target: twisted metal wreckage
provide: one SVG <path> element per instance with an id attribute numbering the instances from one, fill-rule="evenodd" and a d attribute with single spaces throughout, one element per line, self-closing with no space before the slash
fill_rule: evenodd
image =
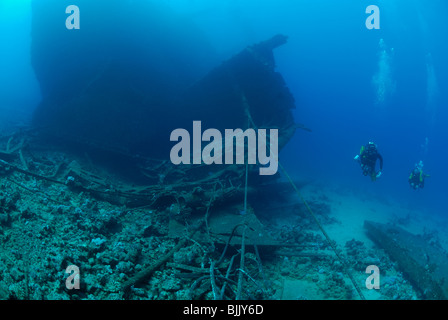
<path id="1" fill-rule="evenodd" d="M 180 83 L 171 81 L 179 76 L 179 64 L 170 60 L 163 65 L 165 54 L 157 56 L 143 69 L 147 71 L 161 63 L 161 73 L 152 76 L 138 68 L 124 78 L 119 59 L 108 47 L 96 57 L 84 68 L 72 67 L 85 62 L 83 54 L 95 51 L 84 47 L 77 34 L 61 35 L 45 28 L 58 18 L 58 7 L 65 8 L 63 3 L 41 0 L 32 2 L 35 15 L 51 15 L 48 19 L 33 19 L 33 63 L 44 97 L 36 111 L 33 128 L 20 130 L 0 138 L 0 177 L 26 191 L 62 205 L 59 200 L 41 190 L 22 183 L 25 177 L 67 187 L 74 193 L 83 193 L 118 206 L 128 212 L 151 208 L 170 213 L 167 237 L 177 242 L 170 250 L 122 283 L 120 289 L 124 296 L 132 295 L 132 288 L 143 285 L 163 266 L 180 270 L 177 276 L 191 280 L 190 298 L 202 298 L 207 294 L 214 299 L 271 298 L 272 292 L 260 258 L 261 249 L 269 251 L 295 246 L 296 251 L 280 253 L 317 257 L 326 253 L 306 251 L 307 243 L 282 241 L 271 236 L 255 214 L 270 208 L 265 198 L 273 198 L 273 191 L 285 189 L 274 177 L 259 177 L 257 165 L 173 165 L 168 158 L 170 150 L 169 136 L 173 129 L 186 127 L 198 119 L 219 130 L 230 128 L 276 128 L 279 134 L 278 150 L 286 145 L 298 128 L 310 131 L 306 126 L 295 124 L 291 110 L 295 107 L 294 100 L 281 75 L 275 71 L 274 49 L 286 43 L 287 37 L 280 35 L 248 47 L 206 74 L 191 76 L 186 71 Z M 447 258 L 441 253 L 424 247 L 420 241 L 415 241 L 426 254 L 413 257 L 400 250 L 413 244 L 406 233 L 402 243 L 397 245 L 397 238 L 386 237 L 388 227 L 366 222 L 369 234 L 394 257 L 401 262 L 400 266 L 429 298 L 446 298 L 446 286 L 442 272 Z M 208 262 L 201 267 L 170 262 L 174 255 L 189 243 L 200 245 Z M 346 263 L 291 179 L 280 164 L 281 169 L 319 227 L 361 297 L 364 298 Z M 91 165 L 87 166 L 67 157 L 54 159 L 44 155 L 57 149 L 82 156 Z M 80 48 L 71 52 L 63 51 L 70 47 L 64 40 L 77 41 Z M 123 175 L 127 180 L 111 179 L 104 167 L 113 168 L 114 175 Z M 297 201 L 283 204 L 282 210 L 297 211 Z M 73 63 L 63 67 L 56 55 L 67 56 Z M 92 162 L 105 164 L 101 170 L 94 166 Z M 169 81 L 160 77 L 170 73 Z M 220 255 L 215 251 L 207 248 L 220 248 Z M 152 10 L 137 10 L 144 13 Z M 135 23 L 140 28 L 137 16 Z M 236 252 L 230 247 L 239 248 Z"/>
<path id="2" fill-rule="evenodd" d="M 283 242 L 271 237 L 257 217 L 253 208 L 247 204 L 247 195 L 258 193 L 276 179 L 261 178 L 255 172 L 256 166 L 229 165 L 212 167 L 205 165 L 176 166 L 167 161 L 154 160 L 91 141 L 84 137 L 78 140 L 75 136 L 63 137 L 74 146 L 82 145 L 85 154 L 94 153 L 120 160 L 119 165 L 126 163 L 145 183 L 138 186 L 128 186 L 124 183 L 111 183 L 109 178 L 85 169 L 76 160 L 55 162 L 49 158 L 36 156 L 35 153 L 57 148 L 58 144 L 49 145 L 48 139 L 51 135 L 51 130 L 37 127 L 19 130 L 11 134 L 0 137 L 0 177 L 31 193 L 40 194 L 49 201 L 64 204 L 37 189 L 31 188 L 20 182 L 25 176 L 51 184 L 68 186 L 73 192 L 85 192 L 98 199 L 123 207 L 128 211 L 150 208 L 168 208 L 172 214 L 169 220 L 168 237 L 178 242 L 164 255 L 122 283 L 121 288 L 124 296 L 131 294 L 133 288 L 147 282 L 155 272 L 165 266 L 179 270 L 178 276 L 191 279 L 190 298 L 200 298 L 209 291 L 214 299 L 237 299 L 254 297 L 254 291 L 262 292 L 258 297 L 271 298 L 270 284 L 264 273 L 259 249 L 276 249 L 293 246 L 307 246 L 302 243 Z M 444 271 L 448 260 L 442 249 L 427 242 L 422 237 L 412 235 L 395 226 L 383 225 L 366 221 L 367 234 L 392 257 L 422 295 L 432 299 L 446 299 L 447 293 Z M 279 36 L 248 48 L 214 70 L 201 81 L 195 84 L 195 88 L 213 83 L 211 79 L 227 75 L 231 67 L 252 65 L 257 72 L 262 72 L 267 78 L 274 79 L 269 87 L 271 91 L 262 90 L 252 82 L 253 90 L 263 92 L 289 94 L 281 78 L 274 70 L 272 50 L 286 41 L 284 37 Z M 204 247 L 219 247 L 223 251 L 215 260 L 209 255 L 208 268 L 170 262 L 174 254 L 190 242 L 194 242 Z M 297 127 L 308 130 L 304 127 L 295 125 L 288 113 L 284 109 L 285 120 L 279 128 L 281 145 L 285 145 Z M 237 106 L 252 127 L 257 127 L 251 113 L 257 114 L 258 118 L 263 118 L 263 114 L 252 109 L 246 99 L 240 99 Z M 319 255 L 320 253 L 297 250 L 295 254 L 305 256 Z M 345 265 L 345 270 L 358 291 L 360 298 L 364 297 Z M 229 258 L 229 247 L 241 248 Z M 330 245 L 334 246 L 325 231 L 316 220 Z M 344 263 L 336 248 L 332 248 L 339 260 Z M 238 86 L 243 87 L 242 83 L 232 79 Z M 277 181 L 274 188 L 282 188 Z M 249 248 L 254 254 L 247 255 Z M 250 184 L 246 183 L 250 173 Z M 255 290 L 249 289 L 249 283 Z M 292 102 L 291 96 L 286 100 Z"/>
<path id="3" fill-rule="evenodd" d="M 31 129 L 23 129 L 0 138 L 3 148 L 0 152 L 0 171 L 2 176 L 10 182 L 33 193 L 42 192 L 28 187 L 18 181 L 19 177 L 27 176 L 53 184 L 65 185 L 75 192 L 85 192 L 96 198 L 133 210 L 145 208 L 169 208 L 173 213 L 169 223 L 169 238 L 178 239 L 177 244 L 163 257 L 125 282 L 121 287 L 124 293 L 151 277 L 152 273 L 165 265 L 188 271 L 189 277 L 196 277 L 191 290 L 207 291 L 211 287 L 214 299 L 228 298 L 233 286 L 236 299 L 252 296 L 242 285 L 244 276 L 265 293 L 267 289 L 266 280 L 261 284 L 251 276 L 245 252 L 247 246 L 253 248 L 255 256 L 252 266 L 258 274 L 264 276 L 258 247 L 276 247 L 282 244 L 270 236 L 247 203 L 248 194 L 256 194 L 259 187 L 276 179 L 264 180 L 257 175 L 257 166 L 227 165 L 216 166 L 199 165 L 175 166 L 167 160 L 156 160 L 143 156 L 137 156 L 124 148 L 124 143 L 118 147 L 85 135 L 74 136 L 69 129 L 61 134 L 61 125 L 36 126 Z M 206 111 L 210 105 L 216 106 L 217 113 L 233 109 L 232 120 L 237 124 L 250 124 L 279 129 L 279 146 L 283 147 L 298 128 L 309 130 L 303 126 L 295 124 L 290 110 L 294 107 L 294 101 L 281 76 L 276 72 L 272 50 L 286 42 L 286 37 L 279 35 L 268 40 L 247 48 L 212 71 L 183 94 L 181 109 L 199 105 Z M 110 180 L 83 168 L 77 161 L 54 162 L 46 157 L 46 163 L 35 164 L 43 161 L 41 157 L 36 157 L 33 153 L 61 147 L 61 140 L 71 151 L 82 150 L 85 154 L 116 160 L 114 169 L 121 170 L 124 165 L 143 184 L 130 186 L 123 184 L 111 184 Z M 210 260 L 208 269 L 168 263 L 174 253 L 186 245 L 187 240 L 217 246 L 223 246 L 222 253 L 216 261 Z M 234 245 L 241 246 L 240 250 L 228 260 L 228 247 Z M 190 225 L 190 231 L 185 235 L 185 224 Z M 197 110 L 188 115 L 183 117 L 196 117 Z M 50 201 L 59 202 L 50 196 L 43 194 Z M 239 267 L 235 266 L 238 254 L 240 258 Z M 79 117 L 72 121 L 83 121 Z M 42 167 L 48 167 L 43 174 Z M 250 176 L 251 184 L 246 184 Z"/>
<path id="4" fill-rule="evenodd" d="M 46 181 L 49 185 L 64 185 L 74 193 L 85 193 L 99 200 L 119 206 L 126 212 L 154 209 L 169 213 L 168 238 L 177 242 L 169 251 L 122 283 L 120 290 L 125 295 L 132 295 L 132 289 L 148 282 L 155 272 L 165 266 L 179 270 L 178 276 L 191 280 L 190 298 L 202 298 L 207 294 L 214 299 L 253 298 L 271 298 L 270 283 L 265 275 L 260 256 L 261 249 L 268 251 L 294 246 L 295 251 L 282 253 L 317 257 L 326 253 L 306 251 L 308 243 L 274 239 L 256 216 L 261 212 L 274 210 L 267 199 L 273 200 L 275 192 L 281 192 L 290 186 L 277 180 L 277 176 L 259 176 L 257 165 L 173 165 L 169 160 L 171 145 L 168 140 L 173 129 L 189 127 L 196 120 L 200 120 L 208 126 L 222 131 L 228 128 L 278 129 L 278 147 L 281 151 L 298 128 L 309 131 L 305 126 L 296 124 L 291 110 L 295 107 L 294 99 L 281 75 L 275 71 L 274 49 L 286 43 L 287 37 L 280 35 L 248 47 L 217 67 L 212 52 L 194 27 L 187 22 L 175 20 L 182 30 L 173 30 L 171 18 L 159 19 L 166 13 L 156 8 L 140 8 L 152 4 L 116 2 L 112 5 L 82 0 L 77 3 L 89 14 L 80 32 L 70 32 L 59 26 L 60 12 L 64 12 L 68 2 L 57 0 L 34 0 L 33 4 L 32 45 L 32 63 L 44 97 L 35 112 L 32 128 L 20 130 L 0 137 L 0 178 L 26 191 L 62 205 L 59 200 L 39 189 L 22 183 L 25 179 Z M 433 271 L 438 269 L 428 259 L 411 264 L 417 272 L 408 272 L 421 287 L 430 285 L 430 297 L 445 298 L 443 279 L 438 275 L 437 282 L 420 274 L 427 269 L 418 267 L 418 263 L 429 263 Z M 201 247 L 208 262 L 200 267 L 171 262 L 173 255 L 190 242 Z M 281 170 L 320 229 L 361 297 L 364 298 L 346 263 L 290 177 L 279 163 Z M 396 238 L 378 243 L 403 260 L 402 269 L 409 265 L 409 257 L 401 255 L 395 244 Z M 283 205 L 282 210 L 297 214 L 297 199 L 287 203 L 282 199 L 274 203 Z M 384 238 L 382 227 L 366 222 L 371 237 Z M 55 150 L 67 151 L 67 157 L 46 156 Z M 131 21 L 122 16 L 124 10 L 133 16 Z M 108 30 L 110 20 L 115 22 L 116 29 Z M 208 248 L 220 248 L 220 254 L 214 251 Z M 108 174 L 112 169 L 114 179 Z"/>

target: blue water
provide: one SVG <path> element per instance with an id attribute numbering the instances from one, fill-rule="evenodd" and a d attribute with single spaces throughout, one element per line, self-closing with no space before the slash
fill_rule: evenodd
<path id="1" fill-rule="evenodd" d="M 2 0 L 0 3 L 0 101 L 0 114 L 3 118 L 1 123 L 13 124 L 5 118 L 10 118 L 20 122 L 23 116 L 25 120 L 29 118 L 29 114 L 37 104 L 40 99 L 39 87 L 34 75 L 31 65 L 30 49 L 31 39 L 30 31 L 31 25 L 31 16 L 30 1 L 16 1 Z M 5 109 L 8 110 L 5 115 Z"/>
<path id="2" fill-rule="evenodd" d="M 446 21 L 448 2 L 441 0 L 389 1 L 371 0 L 367 1 L 299 0 L 247 0 L 243 1 L 171 0 L 165 1 L 173 10 L 191 17 L 204 32 L 220 57 L 225 60 L 247 46 L 280 33 L 289 36 L 289 42 L 275 51 L 278 71 L 283 75 L 296 100 L 295 120 L 312 129 L 312 133 L 299 130 L 280 155 L 280 160 L 292 174 L 299 178 L 319 180 L 354 190 L 363 190 L 373 196 L 388 197 L 411 207 L 421 208 L 434 215 L 444 215 L 448 178 L 446 141 L 448 137 L 448 94 L 445 89 L 448 85 L 448 25 Z M 10 119 L 16 121 L 25 120 L 41 99 L 39 87 L 31 67 L 30 54 L 30 34 L 31 22 L 30 1 L 0 0 L 0 108 L 3 126 Z M 363 176 L 359 167 L 353 160 L 362 145 L 370 141 L 376 142 L 384 159 L 383 176 L 375 182 Z M 407 180 L 410 171 L 419 160 L 423 160 L 429 177 L 423 190 L 410 190 Z M 381 10 L 380 30 L 368 30 L 365 25 L 367 5 L 376 4 Z M 426 152 L 421 146 L 427 142 Z"/>

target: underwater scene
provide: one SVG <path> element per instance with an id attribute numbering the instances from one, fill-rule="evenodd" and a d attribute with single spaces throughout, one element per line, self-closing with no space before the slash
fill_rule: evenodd
<path id="1" fill-rule="evenodd" d="M 195 309 L 190 300 L 444 300 L 448 298 L 448 152 L 447 148 L 448 131 L 448 2 L 444 0 L 257 0 L 0 0 L 0 300 L 183 300 L 187 307 L 182 314 L 208 313 L 213 309 Z M 262 313 L 261 304 L 249 309 L 232 309 L 233 315 Z"/>

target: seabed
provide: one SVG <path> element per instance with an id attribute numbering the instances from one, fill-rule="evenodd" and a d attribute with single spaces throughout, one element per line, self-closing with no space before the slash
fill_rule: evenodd
<path id="1" fill-rule="evenodd" d="M 151 170 L 137 163 L 148 183 L 139 185 L 128 181 L 88 151 L 82 155 L 70 153 L 67 148 L 45 144 L 35 132 L 23 130 L 0 138 L 0 260 L 3 267 L 0 274 L 0 299 L 64 300 L 73 299 L 111 300 L 116 299 L 161 300 L 212 299 L 276 299 L 280 300 L 315 299 L 361 299 L 346 273 L 350 271 L 366 299 L 444 299 L 445 288 L 439 278 L 444 261 L 435 259 L 447 243 L 435 231 L 416 236 L 422 217 L 390 203 L 368 200 L 351 192 L 300 180 L 296 183 L 306 202 L 335 244 L 344 261 L 340 261 L 290 185 L 280 177 L 254 187 L 258 173 L 255 167 L 249 178 L 246 213 L 242 211 L 244 202 L 244 166 L 231 166 L 211 174 L 208 166 L 198 166 L 184 170 L 166 163 L 152 164 Z M 385 240 L 385 235 L 372 234 L 372 227 L 395 229 L 393 234 L 406 233 L 409 247 L 414 239 L 421 239 L 432 250 L 423 262 L 410 254 L 399 258 L 380 239 Z M 365 288 L 367 265 L 377 265 L 381 273 L 379 290 Z M 73 265 L 80 269 L 80 290 L 66 288 L 66 268 Z M 399 259 L 412 259 L 425 277 L 423 284 Z M 376 223 L 370 222 L 370 228 L 364 228 L 365 220 L 374 210 Z M 387 221 L 391 209 L 396 212 L 394 221 Z"/>

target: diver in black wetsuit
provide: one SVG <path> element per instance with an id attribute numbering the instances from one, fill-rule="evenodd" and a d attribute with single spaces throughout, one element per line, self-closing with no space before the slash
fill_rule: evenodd
<path id="1" fill-rule="evenodd" d="M 354 160 L 358 161 L 363 171 L 364 176 L 370 176 L 371 180 L 374 181 L 382 175 L 383 165 L 383 159 L 380 153 L 378 152 L 376 144 L 370 141 L 366 146 L 362 146 L 359 155 L 355 156 Z M 380 171 L 376 172 L 376 163 L 379 159 L 379 167 Z"/>

